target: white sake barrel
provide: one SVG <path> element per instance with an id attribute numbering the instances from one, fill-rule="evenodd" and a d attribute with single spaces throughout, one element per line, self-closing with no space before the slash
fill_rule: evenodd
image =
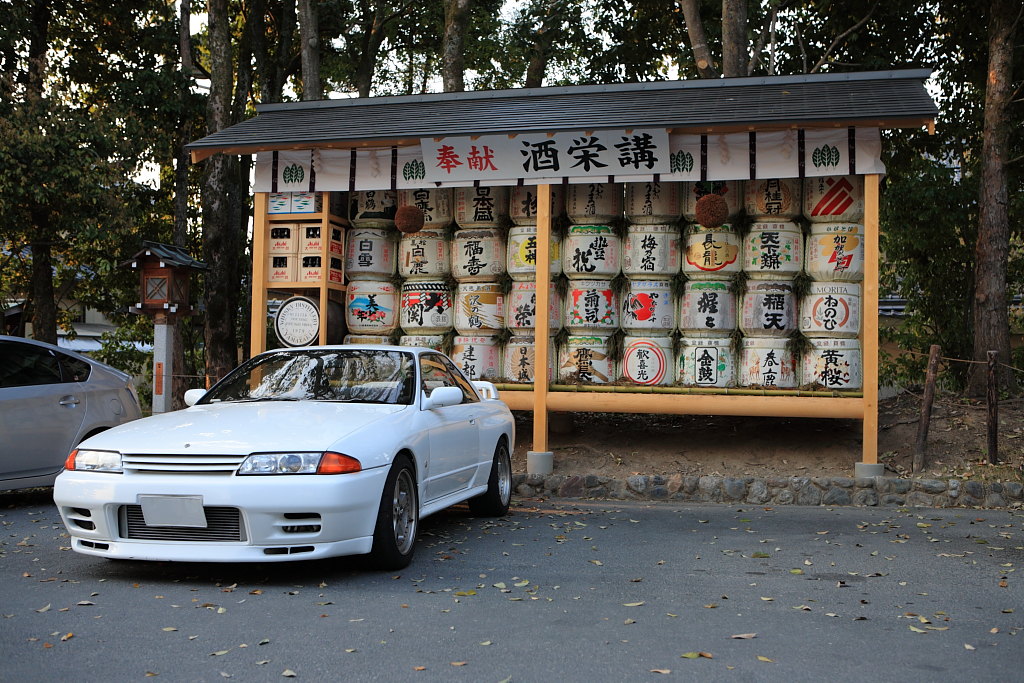
<path id="1" fill-rule="evenodd" d="M 536 225 L 538 202 L 536 185 L 523 185 L 511 188 L 508 215 L 515 225 Z M 551 214 L 552 218 L 559 216 L 563 213 L 564 201 L 561 186 L 551 185 Z"/>
<path id="2" fill-rule="evenodd" d="M 560 382 L 576 382 L 588 384 L 603 384 L 616 381 L 615 361 L 609 352 L 608 345 L 611 335 L 570 335 L 559 353 L 558 378 Z"/>
<path id="3" fill-rule="evenodd" d="M 399 316 L 398 291 L 390 281 L 354 280 L 349 283 L 346 294 L 346 307 L 345 316 L 347 328 L 351 334 L 387 334 L 397 329 Z"/>
<path id="4" fill-rule="evenodd" d="M 853 338 L 859 336 L 861 320 L 861 288 L 859 284 L 839 282 L 813 282 L 810 287 L 808 294 L 802 297 L 800 303 L 799 330 L 808 337 Z"/>
<path id="5" fill-rule="evenodd" d="M 743 181 L 737 180 L 728 180 L 726 181 L 700 181 L 683 183 L 684 192 L 683 197 L 683 217 L 690 222 L 696 221 L 696 202 L 705 195 L 712 193 L 722 196 L 726 200 L 729 218 L 736 217 L 743 207 L 744 196 L 743 191 Z"/>
<path id="6" fill-rule="evenodd" d="M 813 280 L 821 281 L 861 282 L 864 275 L 864 227 L 856 223 L 811 223 L 811 230 L 806 242 L 806 271 Z"/>
<path id="7" fill-rule="evenodd" d="M 784 338 L 797 329 L 797 302 L 793 293 L 793 283 L 789 281 L 752 280 L 747 283 L 747 291 L 742 297 L 740 320 L 740 328 L 745 336 Z"/>
<path id="8" fill-rule="evenodd" d="M 791 389 L 798 387 L 797 366 L 796 359 L 793 353 L 787 349 L 788 339 L 772 338 L 751 338 L 743 338 L 740 361 L 737 374 L 737 385 L 742 386 L 751 386 L 772 389 Z"/>
<path id="9" fill-rule="evenodd" d="M 569 227 L 563 244 L 562 261 L 562 270 L 568 278 L 613 278 L 619 274 L 621 267 L 621 241 L 610 226 L 602 225 L 575 225 Z"/>
<path id="10" fill-rule="evenodd" d="M 744 269 L 751 279 L 793 279 L 803 268 L 803 234 L 797 223 L 787 222 L 753 222 L 744 242 Z"/>
<path id="11" fill-rule="evenodd" d="M 451 224 L 453 219 L 452 188 L 434 188 L 403 189 L 398 191 L 398 206 L 412 206 L 421 210 L 424 218 L 424 228 L 442 230 Z"/>
<path id="12" fill-rule="evenodd" d="M 635 384 L 650 386 L 659 385 L 672 385 L 675 381 L 675 364 L 672 357 L 672 349 L 673 343 L 671 337 L 635 337 L 627 336 L 624 340 L 624 348 L 620 374 Z"/>
<path id="13" fill-rule="evenodd" d="M 352 197 L 350 211 L 350 221 L 354 227 L 369 227 L 394 228 L 394 220 L 398 204 L 397 192 L 392 190 L 368 190 L 355 192 Z"/>
<path id="14" fill-rule="evenodd" d="M 684 293 L 680 300 L 678 316 L 678 326 L 685 337 L 728 337 L 737 328 L 737 296 L 730 290 L 730 282 L 719 280 L 688 280 L 684 286 Z"/>
<path id="15" fill-rule="evenodd" d="M 740 236 L 730 223 L 714 228 L 708 228 L 695 224 L 690 224 L 684 230 L 683 260 L 682 269 L 690 278 L 711 279 L 729 279 L 742 270 L 742 263 L 740 258 L 741 244 Z"/>
<path id="16" fill-rule="evenodd" d="M 513 336 L 506 343 L 503 354 L 503 374 L 510 382 L 519 383 L 530 383 L 534 382 L 536 367 L 535 338 L 531 336 Z M 553 339 L 548 338 L 548 382 L 552 379 L 555 360 L 554 345 Z"/>
<path id="17" fill-rule="evenodd" d="M 451 246 L 452 274 L 458 282 L 481 282 L 492 281 L 505 272 L 505 247 L 504 236 L 499 228 L 470 228 L 457 230 Z"/>
<path id="18" fill-rule="evenodd" d="M 345 272 L 349 280 L 379 280 L 391 278 L 395 275 L 397 262 L 397 245 L 394 239 L 395 231 L 379 228 L 354 228 L 349 231 L 346 247 Z"/>
<path id="19" fill-rule="evenodd" d="M 570 280 L 565 306 L 564 326 L 572 334 L 610 334 L 619 328 L 619 315 L 618 298 L 609 279 L 602 280 Z"/>
<path id="20" fill-rule="evenodd" d="M 469 336 L 492 336 L 499 333 L 504 327 L 504 296 L 498 283 L 459 283 L 456 298 L 455 328 L 459 334 Z"/>
<path id="21" fill-rule="evenodd" d="M 571 222 L 575 224 L 596 224 L 608 223 L 621 219 L 623 211 L 623 189 L 620 183 L 584 183 L 568 185 L 566 193 L 566 212 Z"/>
<path id="22" fill-rule="evenodd" d="M 815 338 L 811 340 L 811 347 L 805 352 L 801 367 L 801 384 L 815 384 L 827 390 L 840 391 L 853 391 L 862 389 L 863 382 L 862 358 L 859 340 L 855 339 Z"/>
<path id="23" fill-rule="evenodd" d="M 680 340 L 681 348 L 678 359 L 678 372 L 681 383 L 687 386 L 710 388 L 727 388 L 736 386 L 737 357 L 732 348 L 732 340 L 726 337 L 710 338 L 684 337 Z"/>
<path id="24" fill-rule="evenodd" d="M 398 271 L 401 276 L 407 278 L 439 277 L 446 276 L 450 273 L 451 263 L 449 248 L 449 243 L 443 231 L 426 229 L 415 233 L 403 234 L 400 240 L 399 249 Z"/>
<path id="25" fill-rule="evenodd" d="M 624 212 L 631 224 L 673 224 L 679 221 L 682 211 L 682 184 L 676 181 L 662 182 L 651 182 L 625 183 Z"/>
<path id="26" fill-rule="evenodd" d="M 670 278 L 680 271 L 680 234 L 676 225 L 637 224 L 629 228 L 623 244 L 622 272 L 628 277 L 646 279 L 659 277 Z"/>
<path id="27" fill-rule="evenodd" d="M 627 331 L 660 336 L 670 334 L 676 327 L 676 313 L 672 293 L 672 280 L 629 280 L 622 305 L 621 327 Z"/>
<path id="28" fill-rule="evenodd" d="M 362 335 L 350 334 L 344 336 L 342 343 L 346 345 L 359 345 L 363 344 L 382 345 L 387 345 L 391 344 L 390 337 L 377 335 Z"/>
<path id="29" fill-rule="evenodd" d="M 500 355 L 500 348 L 495 337 L 473 336 L 464 336 L 458 335 L 454 337 L 451 358 L 456 365 L 460 368 L 465 376 L 471 380 L 495 380 L 499 375 L 501 370 Z"/>
<path id="30" fill-rule="evenodd" d="M 745 182 L 744 201 L 745 210 L 748 217 L 763 220 L 793 220 L 801 214 L 801 180 L 797 178 L 777 178 L 768 179 L 749 180 Z"/>
<path id="31" fill-rule="evenodd" d="M 530 334 L 536 325 L 537 299 L 537 287 L 536 282 L 513 282 L 511 290 L 506 296 L 506 308 L 505 323 L 507 328 L 514 334 Z M 562 301 L 555 283 L 549 283 L 548 329 L 552 333 L 557 332 L 561 326 Z"/>
<path id="32" fill-rule="evenodd" d="M 442 351 L 444 339 L 444 335 L 404 335 L 400 337 L 399 345 L 406 346 L 428 348 L 439 351 Z"/>
<path id="33" fill-rule="evenodd" d="M 499 227 L 502 216 L 507 215 L 508 207 L 508 188 L 497 186 L 481 186 L 474 187 L 464 187 L 454 188 L 454 214 L 456 223 L 460 228 L 477 227 Z"/>
<path id="34" fill-rule="evenodd" d="M 428 334 L 443 334 L 452 329 L 454 323 L 452 293 L 447 280 L 419 279 L 405 281 L 401 288 L 401 301 L 400 326 L 407 335 Z"/>
<path id="35" fill-rule="evenodd" d="M 805 178 L 803 185 L 803 214 L 812 222 L 862 222 L 864 214 L 864 186 L 863 177 L 854 175 L 845 176 L 826 176 Z"/>
<path id="36" fill-rule="evenodd" d="M 506 253 L 506 265 L 507 271 L 512 279 L 518 281 L 531 281 L 536 279 L 537 237 L 537 226 L 514 226 L 509 229 Z M 550 273 L 552 278 L 562 273 L 561 252 L 561 241 L 552 235 L 549 251 Z"/>

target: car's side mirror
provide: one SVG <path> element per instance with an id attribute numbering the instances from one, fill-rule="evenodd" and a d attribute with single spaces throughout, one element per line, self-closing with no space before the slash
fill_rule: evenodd
<path id="1" fill-rule="evenodd" d="M 428 410 L 447 406 L 460 404 L 463 399 L 463 393 L 461 389 L 457 387 L 436 387 L 424 401 L 424 409 Z"/>
<path id="2" fill-rule="evenodd" d="M 190 389 L 185 392 L 184 399 L 185 404 L 190 407 L 196 404 L 208 391 L 204 389 Z"/>

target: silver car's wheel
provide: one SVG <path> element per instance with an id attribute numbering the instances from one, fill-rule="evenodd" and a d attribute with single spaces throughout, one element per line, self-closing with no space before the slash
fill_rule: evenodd
<path id="1" fill-rule="evenodd" d="M 415 485 L 409 469 L 403 468 L 398 475 L 392 498 L 392 522 L 395 546 L 400 554 L 408 554 L 414 544 L 417 524 L 416 497 Z"/>
<path id="2" fill-rule="evenodd" d="M 396 458 L 386 480 L 378 512 L 370 558 L 371 562 L 379 568 L 391 570 L 403 568 L 411 562 L 414 553 L 419 513 L 417 488 L 413 465 L 407 457 L 403 455 Z"/>
<path id="3" fill-rule="evenodd" d="M 512 473 L 510 453 L 506 442 L 502 439 L 496 447 L 486 492 L 469 500 L 470 509 L 474 514 L 484 516 L 502 516 L 508 513 L 510 505 L 512 485 Z"/>

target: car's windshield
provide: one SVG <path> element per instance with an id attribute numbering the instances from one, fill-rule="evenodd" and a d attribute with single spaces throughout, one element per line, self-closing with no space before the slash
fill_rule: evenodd
<path id="1" fill-rule="evenodd" d="M 411 354 L 397 351 L 355 349 L 351 350 L 292 350 L 273 353 L 258 357 L 237 368 L 203 398 L 202 403 L 241 401 L 294 401 L 303 400 L 366 403 L 407 404 L 412 402 L 415 370 Z"/>

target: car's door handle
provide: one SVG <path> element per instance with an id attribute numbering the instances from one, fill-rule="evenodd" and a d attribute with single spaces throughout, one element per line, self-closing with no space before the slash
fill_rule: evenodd
<path id="1" fill-rule="evenodd" d="M 80 403 L 80 400 L 73 396 L 64 396 L 58 403 L 65 406 L 70 405 L 76 405 Z"/>

